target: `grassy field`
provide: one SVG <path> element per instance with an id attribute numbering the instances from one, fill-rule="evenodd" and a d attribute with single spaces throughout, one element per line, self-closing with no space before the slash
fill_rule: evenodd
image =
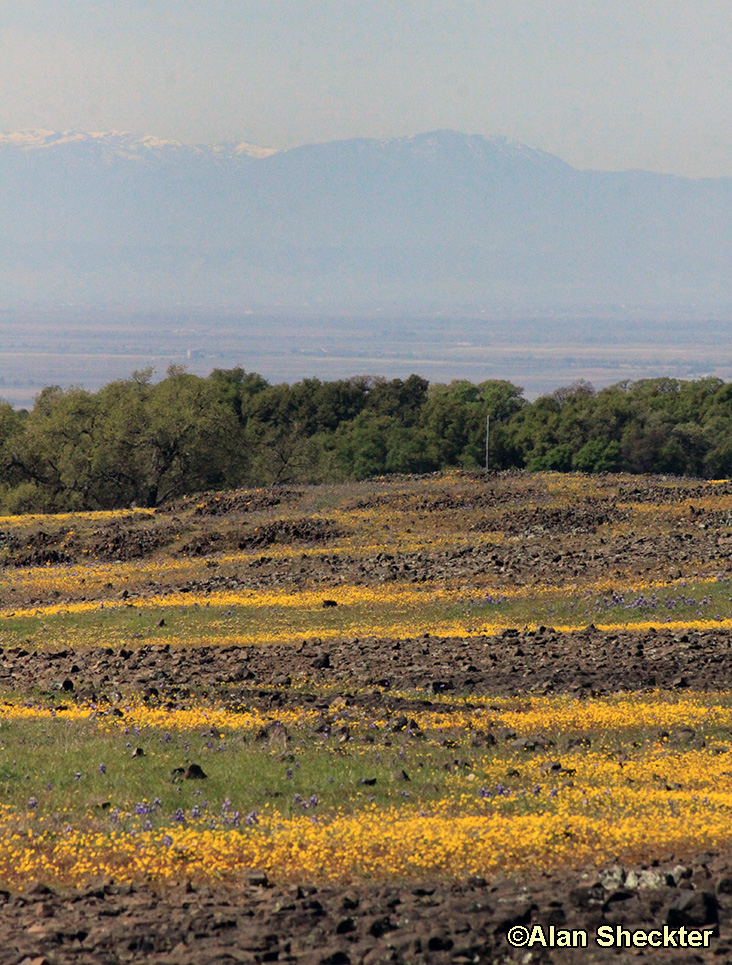
<path id="1" fill-rule="evenodd" d="M 583 862 L 606 863 L 639 859 L 653 852 L 678 854 L 728 846 L 732 837 L 732 774 L 729 761 L 732 703 L 729 693 L 671 699 L 658 694 L 590 700 L 493 700 L 490 705 L 459 701 L 425 711 L 416 707 L 411 715 L 366 715 L 343 704 L 324 720 L 314 710 L 269 715 L 202 705 L 173 712 L 131 704 L 115 712 L 9 701 L 0 708 L 1 878 L 7 884 L 20 888 L 30 879 L 78 885 L 93 877 L 170 879 L 237 876 L 244 869 L 261 869 L 277 880 L 342 879 L 434 874 L 458 876 Z M 188 762 L 197 761 L 205 777 L 185 779 Z"/>

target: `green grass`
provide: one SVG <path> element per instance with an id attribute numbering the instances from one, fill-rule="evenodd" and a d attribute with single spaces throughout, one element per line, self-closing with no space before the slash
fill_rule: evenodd
<path id="1" fill-rule="evenodd" d="M 155 607 L 115 605 L 80 613 L 59 612 L 3 619 L 0 646 L 134 646 L 152 638 L 157 641 L 192 645 L 203 639 L 224 642 L 241 635 L 306 637 L 326 633 L 350 637 L 360 626 L 381 625 L 389 628 L 392 635 L 413 633 L 418 613 L 420 626 L 437 626 L 442 622 L 460 621 L 468 631 L 486 623 L 501 626 L 617 624 L 651 620 L 661 626 L 665 622 L 728 619 L 732 613 L 732 584 L 726 579 L 713 582 L 682 582 L 666 588 L 630 591 L 619 588 L 602 593 L 557 591 L 537 593 L 536 597 L 509 597 L 496 592 L 475 600 L 470 594 L 458 604 L 428 598 L 419 604 L 387 600 L 383 603 L 363 603 L 324 609 L 319 606 L 296 607 L 232 605 Z M 337 599 L 336 589 L 322 594 Z"/>
<path id="2" fill-rule="evenodd" d="M 62 712 L 34 719 L 4 718 L 0 726 L 0 801 L 20 814 L 31 808 L 53 826 L 141 829 L 148 820 L 153 826 L 170 823 L 178 812 L 187 820 L 201 815 L 221 826 L 229 823 L 270 806 L 285 816 L 356 812 L 369 805 L 417 804 L 422 808 L 453 799 L 458 788 L 479 802 L 481 784 L 499 782 L 514 792 L 528 787 L 524 767 L 528 762 L 560 760 L 567 769 L 586 752 L 581 746 L 569 747 L 570 731 L 542 728 L 550 746 L 533 754 L 515 750 L 504 740 L 490 746 L 473 746 L 474 731 L 465 725 L 465 714 L 485 712 L 487 721 L 519 708 L 507 700 L 470 707 L 458 698 L 457 710 L 445 705 L 453 723 L 417 733 L 393 729 L 394 716 L 385 720 L 382 711 L 348 708 L 340 719 L 331 710 L 328 736 L 317 729 L 317 721 L 289 728 L 287 743 L 260 738 L 251 728 L 228 726 L 219 731 L 208 726 L 190 729 L 127 726 L 123 719 L 68 720 Z M 659 741 L 659 727 L 633 726 L 632 721 L 618 729 L 582 731 L 592 739 L 592 753 L 613 761 L 620 754 L 641 758 Z M 692 724 L 709 745 L 728 745 L 729 731 L 712 722 Z M 186 780 L 172 772 L 193 762 L 202 766 L 206 780 Z M 514 799 L 512 806 L 521 810 L 533 808 L 532 797 Z M 545 777 L 546 788 L 567 778 L 565 773 Z M 732 697 L 716 695 L 713 703 L 729 708 Z M 349 738 L 341 741 L 339 727 L 350 724 Z M 675 700 L 671 696 L 658 704 L 660 711 Z M 394 776 L 404 769 L 409 782 Z M 133 756 L 138 747 L 144 755 Z"/>
<path id="3" fill-rule="evenodd" d="M 531 625 L 553 625 L 620 624 L 651 620 L 660 624 L 675 621 L 722 620 L 732 617 L 732 582 L 726 578 L 713 582 L 684 581 L 668 587 L 628 590 L 618 584 L 616 589 L 603 592 L 578 591 L 574 594 L 565 590 L 515 598 L 504 596 L 499 592 L 487 593 L 484 601 L 468 600 L 447 610 L 448 617 L 476 623 L 486 622 L 509 627 L 521 627 Z"/>
<path id="4" fill-rule="evenodd" d="M 359 740 L 342 746 L 337 739 L 295 732 L 286 748 L 274 748 L 248 731 L 226 730 L 220 735 L 198 730 L 125 729 L 121 726 L 110 731 L 92 721 L 66 720 L 61 713 L 46 720 L 5 720 L 0 727 L 0 801 L 22 814 L 34 798 L 38 812 L 63 824 L 109 826 L 120 810 L 124 824 L 134 827 L 146 820 L 167 824 L 180 808 L 189 817 L 194 806 L 214 820 L 227 822 L 222 809 L 227 800 L 231 802 L 225 813 L 239 812 L 241 818 L 270 804 L 285 815 L 357 810 L 367 805 L 416 799 L 425 804 L 440 797 L 445 790 L 445 764 L 454 758 L 453 748 L 411 746 L 408 735 L 380 733 L 373 745 Z M 207 776 L 205 780 L 186 780 L 171 773 L 191 762 L 199 763 Z M 159 801 L 151 814 L 135 815 L 136 806 Z M 395 782 L 393 771 L 403 768 L 409 772 L 410 782 Z M 143 750 L 145 756 L 132 756 L 137 747 Z M 359 782 L 376 778 L 374 786 Z"/>
<path id="5" fill-rule="evenodd" d="M 3 618 L 0 633 L 0 645 L 115 646 L 142 644 L 149 638 L 173 644 L 194 644 L 204 637 L 223 642 L 235 636 L 314 636 L 324 633 L 333 633 L 347 637 L 357 633 L 359 626 L 376 624 L 399 631 L 400 626 L 413 633 L 416 618 L 426 626 L 448 619 L 453 608 L 449 603 L 426 599 L 418 608 L 411 602 L 388 601 L 384 603 L 367 602 L 324 609 L 320 604 L 302 607 L 246 604 L 159 607 L 112 605 L 81 613 L 65 612 L 61 606 L 57 612 L 25 616 L 10 616 Z M 339 598 L 336 588 L 323 591 L 323 598 Z"/>

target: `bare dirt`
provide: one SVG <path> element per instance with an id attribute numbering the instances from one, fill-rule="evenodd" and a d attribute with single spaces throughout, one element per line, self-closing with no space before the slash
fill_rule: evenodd
<path id="1" fill-rule="evenodd" d="M 65 687 L 82 699 L 97 701 L 112 693 L 155 688 L 161 700 L 174 703 L 181 695 L 221 696 L 227 685 L 237 684 L 237 699 L 291 704 L 303 700 L 300 690 L 288 690 L 288 681 L 307 676 L 317 682 L 346 689 L 372 688 L 372 701 L 389 706 L 391 690 L 420 689 L 436 694 L 515 695 L 522 693 L 596 695 L 651 688 L 713 690 L 732 688 L 732 633 L 722 630 L 676 632 L 669 630 L 603 632 L 592 627 L 573 633 L 541 628 L 535 631 L 506 630 L 494 637 L 445 638 L 426 635 L 409 639 L 363 638 L 325 645 L 309 639 L 293 644 L 269 644 L 265 650 L 247 646 L 202 646 L 186 649 L 184 661 L 170 645 L 144 645 L 124 648 L 50 648 L 12 647 L 0 652 L 0 685 L 22 691 L 29 681 L 46 691 Z"/>
<path id="2" fill-rule="evenodd" d="M 670 858 L 649 869 L 615 867 L 600 874 L 546 875 L 521 880 L 475 879 L 453 884 L 431 881 L 345 887 L 287 887 L 246 881 L 223 888 L 186 884 L 162 893 L 146 887 L 104 883 L 69 897 L 40 887 L 29 894 L 0 896 L 1 965 L 73 963 L 101 965 L 140 961 L 169 965 L 282 962 L 303 965 L 379 965 L 385 963 L 452 965 L 501 962 L 615 962 L 638 959 L 660 962 L 726 962 L 732 955 L 728 924 L 732 915 L 732 863 L 720 856 L 700 855 L 694 861 L 678 862 Z M 586 947 L 511 948 L 506 937 L 516 925 L 532 930 L 538 924 L 546 941 L 561 941 L 561 930 L 585 932 Z M 670 945 L 661 949 L 600 947 L 596 942 L 604 925 L 613 941 L 633 942 L 632 932 L 658 930 Z M 683 947 L 682 943 L 703 929 L 711 930 L 707 948 Z M 630 935 L 617 937 L 618 924 Z"/>

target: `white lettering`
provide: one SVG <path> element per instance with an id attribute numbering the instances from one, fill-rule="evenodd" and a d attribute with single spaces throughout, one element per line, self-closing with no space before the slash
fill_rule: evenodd
<path id="1" fill-rule="evenodd" d="M 542 946 L 547 947 L 547 943 L 542 926 L 537 924 L 532 927 L 527 944 L 528 948 L 536 944 L 541 944 Z"/>
<path id="2" fill-rule="evenodd" d="M 597 929 L 596 942 L 602 947 L 612 947 L 614 943 L 614 938 L 612 926 L 608 925 L 602 925 Z"/>

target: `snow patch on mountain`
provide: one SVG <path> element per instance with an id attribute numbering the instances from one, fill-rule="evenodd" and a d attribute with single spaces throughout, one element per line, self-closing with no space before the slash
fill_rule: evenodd
<path id="1" fill-rule="evenodd" d="M 273 149 L 242 142 L 212 146 L 204 145 L 188 146 L 176 140 L 162 138 L 152 135 L 137 135 L 129 132 L 117 131 L 96 132 L 58 131 L 39 129 L 29 129 L 20 131 L 0 134 L 0 148 L 15 148 L 25 152 L 38 151 L 56 151 L 66 149 L 93 148 L 107 155 L 132 160 L 139 160 L 152 155 L 177 154 L 211 154 L 221 157 L 242 157 L 265 158 L 277 152 Z"/>

